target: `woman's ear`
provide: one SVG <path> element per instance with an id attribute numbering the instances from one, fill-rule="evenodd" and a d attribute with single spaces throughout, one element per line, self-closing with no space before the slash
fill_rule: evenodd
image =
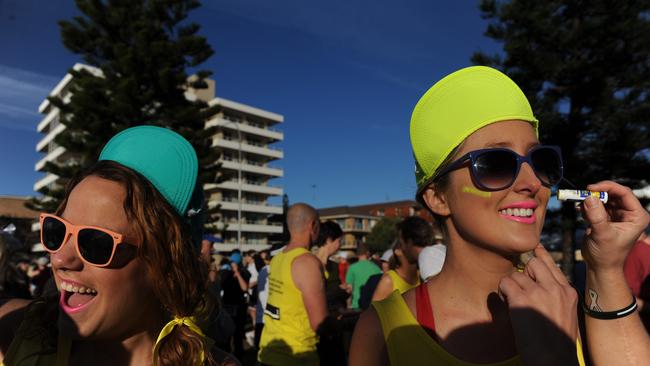
<path id="1" fill-rule="evenodd" d="M 404 256 L 403 255 L 403 250 L 401 248 L 397 248 L 395 249 L 394 250 L 394 255 Z"/>
<path id="2" fill-rule="evenodd" d="M 443 216 L 450 216 L 450 211 L 446 197 L 442 191 L 438 190 L 432 185 L 431 185 L 422 192 L 422 196 L 423 200 L 426 204 L 432 211 L 438 215 Z"/>

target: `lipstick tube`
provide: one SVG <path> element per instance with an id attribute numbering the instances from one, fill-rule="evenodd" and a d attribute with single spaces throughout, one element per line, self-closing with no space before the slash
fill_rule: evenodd
<path id="1" fill-rule="evenodd" d="M 608 199 L 608 192 L 602 192 L 583 190 L 574 190 L 560 189 L 557 193 L 557 199 L 561 201 L 569 200 L 570 201 L 583 201 L 588 197 L 592 196 L 597 198 L 604 203 L 607 203 Z"/>

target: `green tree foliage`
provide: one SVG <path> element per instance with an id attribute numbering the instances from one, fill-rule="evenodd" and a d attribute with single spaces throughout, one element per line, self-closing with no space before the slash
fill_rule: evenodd
<path id="1" fill-rule="evenodd" d="M 282 202 L 283 210 L 281 214 L 274 214 L 268 216 L 268 222 L 272 224 L 280 224 L 284 227 L 282 233 L 272 234 L 268 235 L 268 243 L 273 246 L 277 246 L 284 245 L 289 242 L 290 236 L 286 219 L 286 215 L 288 211 L 289 207 L 289 199 L 287 194 L 285 193 L 282 198 Z"/>
<path id="2" fill-rule="evenodd" d="M 148 124 L 171 128 L 189 140 L 197 151 L 200 167 L 199 178 L 202 183 L 216 182 L 217 177 L 219 152 L 211 147 L 212 138 L 216 128 L 204 128 L 206 119 L 217 111 L 200 100 L 190 101 L 184 96 L 187 88 L 202 89 L 207 87 L 205 80 L 211 73 L 207 71 L 196 71 L 189 82 L 187 70 L 198 66 L 212 55 L 213 51 L 204 37 L 198 35 L 199 25 L 187 21 L 188 13 L 201 5 L 197 0 L 75 0 L 82 15 L 59 22 L 63 44 L 72 52 L 79 55 L 85 63 L 101 70 L 99 74 L 84 69 L 68 71 L 72 76 L 69 103 L 58 97 L 49 97 L 50 102 L 61 111 L 61 121 L 67 128 L 53 140 L 58 145 L 64 147 L 71 158 L 65 164 L 47 163 L 44 170 L 60 177 L 64 184 L 78 169 L 87 167 L 95 162 L 104 144 L 119 131 L 137 125 Z M 44 197 L 32 200 L 31 206 L 40 210 L 53 210 L 64 196 L 63 185 L 52 189 L 44 188 L 39 191 Z"/>
<path id="3" fill-rule="evenodd" d="M 371 252 L 380 253 L 390 248 L 395 240 L 397 240 L 398 232 L 396 224 L 400 222 L 402 218 L 390 217 L 385 217 L 376 223 L 366 238 L 366 245 Z"/>
<path id="4" fill-rule="evenodd" d="M 587 184 L 606 179 L 614 180 L 632 187 L 647 185 L 650 166 L 648 151 L 650 144 L 650 2 L 629 0 L 614 1 L 598 0 L 546 1 L 524 0 L 499 1 L 483 0 L 479 3 L 483 17 L 491 21 L 484 35 L 503 43 L 504 55 L 475 54 L 472 59 L 473 63 L 497 67 L 513 78 L 522 88 L 529 99 L 540 122 L 540 139 L 546 143 L 559 145 L 562 149 L 565 163 L 565 177 L 579 188 L 584 188 Z M 572 203 L 563 203 L 561 210 L 561 221 L 564 258 L 563 269 L 569 277 L 572 271 L 576 223 L 576 214 Z"/>

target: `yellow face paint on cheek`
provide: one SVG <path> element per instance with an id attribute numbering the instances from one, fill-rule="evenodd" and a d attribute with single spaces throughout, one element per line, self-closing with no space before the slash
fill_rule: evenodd
<path id="1" fill-rule="evenodd" d="M 491 196 L 491 192 L 482 191 L 472 187 L 467 186 L 463 186 L 462 192 L 471 194 L 484 198 L 490 198 Z"/>

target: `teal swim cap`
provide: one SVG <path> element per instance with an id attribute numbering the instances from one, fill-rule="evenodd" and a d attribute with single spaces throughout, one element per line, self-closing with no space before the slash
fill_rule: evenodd
<path id="1" fill-rule="evenodd" d="M 129 128 L 122 131 L 109 140 L 101 152 L 99 160 L 111 160 L 127 167 L 143 175 L 162 195 L 176 210 L 182 217 L 186 216 L 189 203 L 194 192 L 197 187 L 198 159 L 195 150 L 187 140 L 177 133 L 165 128 L 147 125 Z"/>

